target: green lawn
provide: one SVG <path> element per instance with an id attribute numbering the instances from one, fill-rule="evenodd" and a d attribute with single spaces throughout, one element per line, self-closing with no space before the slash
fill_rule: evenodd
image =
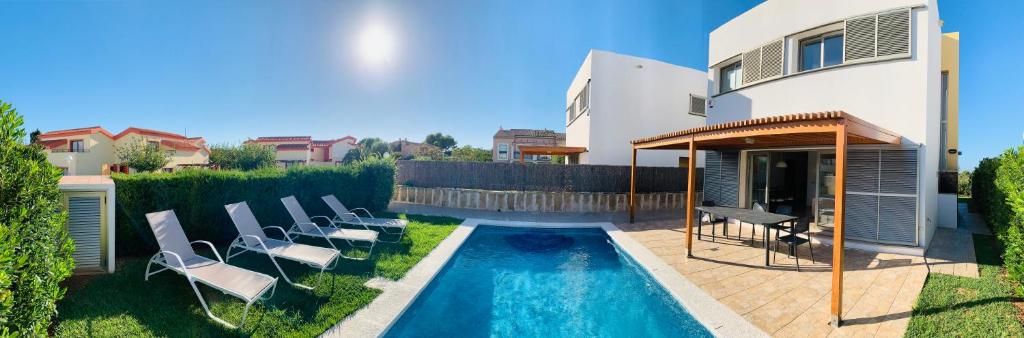
<path id="1" fill-rule="evenodd" d="M 152 276 L 148 283 L 143 280 L 145 268 L 149 257 L 128 259 L 120 264 L 116 273 L 89 280 L 84 286 L 73 288 L 58 305 L 58 316 L 54 334 L 61 337 L 124 337 L 169 336 L 184 337 L 257 336 L 266 337 L 295 336 L 308 337 L 320 334 L 350 314 L 371 302 L 381 291 L 363 286 L 368 279 L 379 276 L 397 280 L 448 235 L 462 221 L 454 218 L 408 215 L 397 215 L 410 221 L 405 238 L 398 244 L 379 243 L 371 259 L 366 261 L 341 260 L 336 270 L 326 272 L 322 283 L 315 291 L 296 289 L 280 278 L 275 295 L 270 301 L 255 303 L 250 310 L 246 324 L 241 330 L 231 330 L 212 321 L 204 313 L 193 291 L 181 275 L 168 271 Z M 199 286 L 214 314 L 235 324 L 240 320 L 244 304 L 236 298 L 224 295 L 210 288 Z M 231 259 L 230 264 L 276 276 L 280 275 L 265 256 L 248 253 Z M 317 273 L 309 267 L 278 259 L 291 279 L 313 286 Z M 308 244 L 324 245 L 323 240 L 302 239 L 296 241 Z"/>
<path id="2" fill-rule="evenodd" d="M 942 274 L 930 274 L 917 301 L 906 333 L 906 337 L 1024 337 L 1024 329 L 1018 317 L 1019 312 L 1013 304 L 1013 286 L 1005 277 L 1002 270 L 999 245 L 993 236 L 975 235 L 974 240 L 980 278 L 961 277 Z"/>

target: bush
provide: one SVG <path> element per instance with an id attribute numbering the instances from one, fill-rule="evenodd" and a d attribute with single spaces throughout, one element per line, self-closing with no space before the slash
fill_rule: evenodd
<path id="1" fill-rule="evenodd" d="M 44 336 L 56 310 L 55 303 L 64 296 L 64 290 L 57 284 L 71 274 L 74 262 L 71 256 L 74 248 L 65 228 L 66 215 L 62 206 L 62 196 L 57 185 L 62 172 L 48 162 L 42 148 L 34 145 L 28 146 L 21 144 L 26 134 L 22 128 L 23 120 L 9 103 L 0 102 L 0 207 L 0 295 L 0 336 L 14 335 L 23 336 Z"/>
<path id="2" fill-rule="evenodd" d="M 394 161 L 370 159 L 352 165 L 333 167 L 302 166 L 285 170 L 271 168 L 247 172 L 235 171 L 185 170 L 171 174 L 158 174 L 112 175 L 116 185 L 117 203 L 116 209 L 118 256 L 150 255 L 156 252 L 157 246 L 145 217 L 146 213 L 171 209 L 175 211 L 188 237 L 193 240 L 206 240 L 219 244 L 226 244 L 238 235 L 223 205 L 247 201 L 262 226 L 280 226 L 286 229 L 293 223 L 279 199 L 293 194 L 310 215 L 331 215 L 320 197 L 332 193 L 349 207 L 365 207 L 371 210 L 385 210 L 393 192 L 395 169 Z"/>
<path id="3" fill-rule="evenodd" d="M 997 158 L 987 158 L 981 161 L 972 178 L 972 201 L 1005 247 L 1004 258 L 1004 264 L 1011 278 L 1017 282 L 1018 288 L 1018 294 L 1024 294 L 1024 290 L 1019 289 L 1020 282 L 1024 282 L 1024 146 L 1014 149 L 1009 149 Z"/>
<path id="4" fill-rule="evenodd" d="M 274 146 L 251 143 L 247 143 L 240 146 L 220 145 L 216 145 L 210 148 L 210 152 L 209 161 L 223 169 L 248 170 L 253 170 L 275 166 L 275 150 Z"/>
<path id="5" fill-rule="evenodd" d="M 117 154 L 119 160 L 126 166 L 141 172 L 152 172 L 160 169 L 167 165 L 170 161 L 169 156 L 157 146 L 150 145 L 139 142 L 132 142 L 125 146 L 118 149 Z"/>
<path id="6" fill-rule="evenodd" d="M 963 171 L 958 174 L 957 191 L 958 195 L 963 196 L 971 196 L 972 180 L 972 171 Z"/>

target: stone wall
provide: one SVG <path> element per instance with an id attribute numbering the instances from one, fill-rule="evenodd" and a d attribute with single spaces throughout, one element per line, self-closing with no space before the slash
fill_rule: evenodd
<path id="1" fill-rule="evenodd" d="M 612 212 L 628 210 L 628 193 L 520 191 L 499 191 L 453 188 L 431 188 L 400 186 L 396 186 L 392 199 L 393 202 L 407 203 L 453 208 L 505 211 L 560 212 Z M 685 192 L 637 193 L 637 211 L 650 210 L 681 209 L 685 202 Z"/>

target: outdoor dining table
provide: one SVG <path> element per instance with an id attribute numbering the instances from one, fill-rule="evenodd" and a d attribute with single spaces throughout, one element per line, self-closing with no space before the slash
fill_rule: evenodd
<path id="1" fill-rule="evenodd" d="M 730 218 L 746 223 L 761 225 L 766 228 L 763 232 L 763 241 L 765 249 L 765 266 L 770 266 L 769 260 L 770 252 L 768 241 L 769 228 L 776 227 L 783 223 L 792 222 L 798 219 L 798 217 L 789 215 L 777 214 L 744 208 L 716 206 L 699 206 L 694 208 L 698 211 L 698 220 L 703 219 L 703 214 L 707 213 L 715 216 L 725 218 L 726 224 Z"/>

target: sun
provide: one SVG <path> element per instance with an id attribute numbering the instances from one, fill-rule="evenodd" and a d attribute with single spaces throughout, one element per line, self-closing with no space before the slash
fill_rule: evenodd
<path id="1" fill-rule="evenodd" d="M 359 34 L 357 42 L 357 50 L 363 62 L 372 65 L 390 64 L 392 60 L 395 46 L 394 37 L 390 30 L 383 26 L 378 24 L 366 26 Z"/>

